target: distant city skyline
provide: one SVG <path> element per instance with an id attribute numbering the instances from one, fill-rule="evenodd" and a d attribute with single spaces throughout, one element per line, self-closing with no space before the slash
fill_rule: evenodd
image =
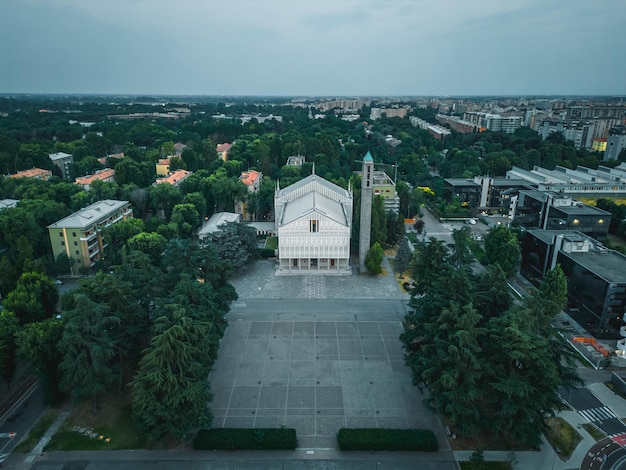
<path id="1" fill-rule="evenodd" d="M 626 42 L 626 0 L 562 0 L 546 1 L 444 0 L 262 0 L 106 0 L 1 0 L 0 5 L 0 93 L 256 96 L 511 96 L 574 95 L 585 96 L 626 95 L 626 64 L 623 46 Z"/>

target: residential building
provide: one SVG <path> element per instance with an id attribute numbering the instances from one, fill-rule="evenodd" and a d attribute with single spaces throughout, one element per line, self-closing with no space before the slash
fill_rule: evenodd
<path id="1" fill-rule="evenodd" d="M 306 161 L 305 156 L 299 155 L 295 155 L 297 156 L 289 156 L 287 160 L 286 165 L 291 166 L 302 166 L 305 162 Z"/>
<path id="2" fill-rule="evenodd" d="M 611 129 L 608 136 L 606 150 L 603 159 L 604 161 L 617 160 L 620 154 L 626 147 L 626 126 L 622 126 Z"/>
<path id="3" fill-rule="evenodd" d="M 240 180 L 248 188 L 248 194 L 257 193 L 260 189 L 262 178 L 262 173 L 255 170 L 247 170 L 249 171 L 242 172 L 240 176 Z M 248 213 L 248 205 L 246 200 L 235 202 L 235 212 L 241 215 L 244 220 L 251 220 L 253 215 L 253 214 Z"/>
<path id="4" fill-rule="evenodd" d="M 523 117 L 521 116 L 503 116 L 498 114 L 494 114 L 481 112 L 468 112 L 464 114 L 464 120 L 477 127 L 479 131 L 489 130 L 496 132 L 503 132 L 511 134 L 522 125 Z"/>
<path id="5" fill-rule="evenodd" d="M 373 180 L 372 184 L 374 196 L 379 196 L 383 197 L 385 210 L 387 212 L 391 211 L 397 214 L 399 213 L 400 203 L 400 199 L 396 191 L 396 186 L 394 181 L 383 171 L 374 170 L 372 176 Z"/>
<path id="6" fill-rule="evenodd" d="M 73 155 L 62 152 L 57 152 L 59 153 L 49 154 L 49 157 L 52 162 L 59 170 L 63 179 L 69 179 L 70 175 L 70 171 L 69 167 L 73 162 Z"/>
<path id="7" fill-rule="evenodd" d="M 94 174 L 76 178 L 75 183 L 82 186 L 86 191 L 89 191 L 91 183 L 97 180 L 105 182 L 114 182 L 115 169 L 106 168 L 99 171 Z"/>
<path id="8" fill-rule="evenodd" d="M 326 274 L 350 274 L 350 242 L 352 219 L 353 196 L 350 187 L 346 190 L 314 174 L 309 176 L 283 189 L 277 185 L 274 199 L 276 231 L 278 238 L 278 263 L 277 274 L 299 273 Z"/>
<path id="9" fill-rule="evenodd" d="M 169 175 L 170 171 L 170 165 L 171 161 L 169 157 L 164 159 L 159 159 L 156 165 L 156 175 L 159 176 L 165 176 Z"/>
<path id="10" fill-rule="evenodd" d="M 536 129 L 544 141 L 550 134 L 557 132 L 561 132 L 567 141 L 572 141 L 576 149 L 587 148 L 591 148 L 594 134 L 594 125 L 593 121 L 569 121 L 550 119 L 546 119 Z"/>
<path id="11" fill-rule="evenodd" d="M 50 170 L 37 168 L 32 168 L 32 169 L 21 171 L 14 174 L 10 175 L 11 178 L 29 178 L 43 180 L 48 180 L 52 176 L 52 172 Z"/>
<path id="12" fill-rule="evenodd" d="M 575 200 L 570 195 L 548 191 L 524 190 L 519 192 L 519 197 L 514 212 L 514 221 L 523 227 L 553 230 L 574 230 L 600 241 L 606 240 L 611 219 L 611 213 Z"/>
<path id="13" fill-rule="evenodd" d="M 115 200 L 103 200 L 90 205 L 71 215 L 48 226 L 53 255 L 55 259 L 61 254 L 65 254 L 73 261 L 72 270 L 74 274 L 78 273 L 79 268 L 92 268 L 104 255 L 104 250 L 107 244 L 102 231 L 115 223 L 131 218 L 133 214 L 130 202 Z"/>
<path id="14" fill-rule="evenodd" d="M 592 142 L 592 147 L 591 147 L 593 151 L 597 151 L 602 152 L 606 151 L 607 143 L 607 139 L 605 138 L 594 138 Z"/>
<path id="15" fill-rule="evenodd" d="M 396 117 L 403 118 L 407 117 L 408 113 L 411 109 L 404 107 L 400 108 L 371 108 L 370 115 L 370 120 L 375 120 L 380 119 L 383 115 L 389 118 Z"/>
<path id="16" fill-rule="evenodd" d="M 414 127 L 418 127 L 422 129 L 427 130 L 435 139 L 440 141 L 445 139 L 446 136 L 451 134 L 450 130 L 440 126 L 430 123 L 415 116 L 410 116 L 409 120 Z"/>
<path id="17" fill-rule="evenodd" d="M 452 116 L 441 114 L 437 114 L 436 119 L 439 123 L 448 125 L 452 129 L 460 133 L 474 133 L 477 129 L 476 125 L 470 122 L 463 120 L 456 116 Z"/>
<path id="18" fill-rule="evenodd" d="M 192 174 L 192 172 L 183 169 L 179 169 L 162 178 L 156 180 L 154 184 L 169 184 L 177 186 Z"/>
<path id="19" fill-rule="evenodd" d="M 233 144 L 231 143 L 224 143 L 220 144 L 217 144 L 216 149 L 218 156 L 221 160 L 226 161 L 228 160 L 228 153 L 229 153 L 231 149 Z"/>
<path id="20" fill-rule="evenodd" d="M 537 285 L 558 262 L 566 275 L 568 284 L 568 313 L 594 336 L 600 338 L 620 338 L 620 329 L 624 324 L 623 316 L 626 311 L 626 256 L 608 249 L 598 242 L 577 231 L 539 230 L 526 231 L 522 244 L 522 257 L 521 272 Z"/>

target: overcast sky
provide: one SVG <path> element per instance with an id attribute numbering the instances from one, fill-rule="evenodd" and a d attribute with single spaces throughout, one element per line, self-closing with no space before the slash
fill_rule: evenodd
<path id="1" fill-rule="evenodd" d="M 204 94 L 209 95 L 438 95 L 609 94 L 626 95 L 626 0 L 12 0 L 0 0 L 0 93 Z"/>

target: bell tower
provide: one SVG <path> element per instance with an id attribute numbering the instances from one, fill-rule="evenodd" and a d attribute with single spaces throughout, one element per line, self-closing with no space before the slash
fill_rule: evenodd
<path id="1" fill-rule="evenodd" d="M 363 158 L 362 166 L 361 189 L 360 227 L 359 250 L 359 268 L 361 273 L 366 272 L 365 263 L 365 258 L 370 247 L 371 239 L 371 220 L 373 192 L 373 175 L 374 161 L 369 151 Z"/>

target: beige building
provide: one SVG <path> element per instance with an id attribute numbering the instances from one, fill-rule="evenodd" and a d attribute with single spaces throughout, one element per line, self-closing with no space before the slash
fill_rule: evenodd
<path id="1" fill-rule="evenodd" d="M 218 156 L 221 160 L 226 161 L 228 160 L 228 155 L 231 149 L 233 144 L 231 143 L 223 143 L 221 144 L 217 144 L 216 149 Z"/>
<path id="2" fill-rule="evenodd" d="M 278 274 L 340 274 L 347 275 L 351 273 L 350 260 L 350 244 L 352 217 L 353 196 L 350 188 L 344 189 L 316 175 L 313 174 L 281 190 L 277 187 L 274 200 L 276 231 L 278 238 Z"/>
<path id="3" fill-rule="evenodd" d="M 49 233 L 53 254 L 55 259 L 61 254 L 65 254 L 73 261 L 72 272 L 77 273 L 79 268 L 91 268 L 103 257 L 106 241 L 103 237 L 102 231 L 109 226 L 126 219 L 132 218 L 133 214 L 130 202 L 115 200 L 103 200 L 90 205 L 71 215 L 48 226 Z"/>
<path id="4" fill-rule="evenodd" d="M 249 170 L 241 173 L 240 180 L 247 188 L 249 194 L 256 193 L 259 191 L 262 179 L 262 173 L 255 170 Z M 251 220 L 253 215 L 248 213 L 248 206 L 247 201 L 236 201 L 235 206 L 235 212 L 243 217 L 244 220 Z"/>
<path id="5" fill-rule="evenodd" d="M 167 159 L 160 159 L 156 165 L 156 175 L 159 176 L 166 176 L 169 174 L 170 170 L 170 158 L 165 158 Z"/>

